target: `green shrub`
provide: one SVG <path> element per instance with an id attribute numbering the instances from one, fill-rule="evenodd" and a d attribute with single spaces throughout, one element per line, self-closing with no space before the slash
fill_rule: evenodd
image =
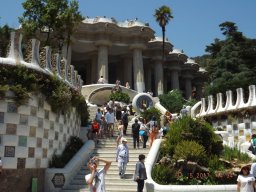
<path id="1" fill-rule="evenodd" d="M 176 171 L 173 167 L 165 165 L 157 164 L 153 166 L 152 171 L 152 177 L 154 180 L 156 182 L 160 184 L 166 185 L 175 181 L 177 176 L 176 173 Z"/>
<path id="2" fill-rule="evenodd" d="M 116 101 L 123 102 L 127 104 L 130 102 L 130 98 L 128 94 L 127 93 L 123 93 L 123 92 L 118 91 L 116 92 L 111 94 L 109 98 L 110 100 L 113 99 Z"/>
<path id="3" fill-rule="evenodd" d="M 0 99 L 3 99 L 5 96 L 5 92 L 9 90 L 15 94 L 13 99 L 18 106 L 21 105 L 26 104 L 29 98 L 29 93 L 35 93 L 33 94 L 42 93 L 45 97 L 46 101 L 51 105 L 52 111 L 59 113 L 67 113 L 74 106 L 77 110 L 78 114 L 81 118 L 81 124 L 84 125 L 88 122 L 89 116 L 85 99 L 79 92 L 71 88 L 57 78 L 57 76 L 50 76 L 26 67 L 22 65 L 18 65 L 16 66 L 0 64 L 0 77 L 2 78 L 0 82 Z"/>
<path id="4" fill-rule="evenodd" d="M 221 155 L 222 158 L 229 161 L 233 160 L 235 158 L 239 161 L 237 162 L 248 163 L 252 160 L 251 159 L 246 153 L 243 153 L 236 148 L 230 148 L 226 146 L 225 146 L 222 154 Z"/>
<path id="5" fill-rule="evenodd" d="M 167 94 L 159 95 L 159 100 L 161 104 L 162 105 L 169 111 L 173 113 L 179 113 L 182 108 L 182 107 L 185 103 L 185 101 L 180 90 L 172 90 Z"/>
<path id="6" fill-rule="evenodd" d="M 148 121 L 151 120 L 152 117 L 155 116 L 157 120 L 159 127 L 160 125 L 160 119 L 161 113 L 157 108 L 153 107 L 149 108 L 143 112 L 141 114 L 142 117 Z"/>
<path id="7" fill-rule="evenodd" d="M 212 126 L 203 120 L 201 119 L 197 119 L 195 120 L 190 117 L 185 117 L 181 119 L 180 119 L 172 124 L 171 128 L 167 134 L 166 137 L 167 138 L 165 147 L 165 150 L 171 157 L 174 153 L 174 149 L 177 144 L 182 140 L 188 140 L 195 141 L 204 147 L 207 155 L 209 156 L 213 154 L 219 155 L 222 152 L 223 148 L 221 139 L 214 133 L 214 130 Z"/>
<path id="8" fill-rule="evenodd" d="M 206 155 L 204 147 L 196 142 L 197 141 L 190 141 L 184 140 L 182 141 L 176 145 L 174 152 L 173 158 L 176 160 L 183 159 L 189 161 L 191 161 L 199 163 L 199 164 L 205 161 Z"/>
<path id="9" fill-rule="evenodd" d="M 83 146 L 83 142 L 79 137 L 71 136 L 69 139 L 68 143 L 67 143 L 63 152 L 61 155 L 58 155 L 54 154 L 50 162 L 49 163 L 49 167 L 52 168 L 61 168 L 65 167 L 65 166 L 69 161 L 77 152 Z"/>

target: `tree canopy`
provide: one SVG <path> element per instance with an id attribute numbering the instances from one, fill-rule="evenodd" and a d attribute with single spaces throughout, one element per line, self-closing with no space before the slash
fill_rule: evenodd
<path id="1" fill-rule="evenodd" d="M 76 25 L 77 25 L 84 19 L 78 10 L 79 6 L 77 0 L 67 1 L 69 0 L 27 0 L 21 4 L 25 11 L 21 17 L 18 18 L 22 28 L 22 32 L 29 37 L 34 37 L 41 40 L 45 45 L 50 45 L 55 48 L 60 48 L 65 41 L 68 45 L 70 42 L 70 38 L 75 29 Z"/>
<path id="2" fill-rule="evenodd" d="M 248 86 L 256 83 L 256 78 L 255 74 L 256 70 L 256 40 L 245 37 L 242 32 L 238 31 L 238 28 L 235 23 L 227 21 L 219 25 L 220 29 L 225 37 L 224 40 L 216 39 L 211 44 L 206 47 L 206 52 L 210 53 L 201 57 L 197 57 L 196 61 L 206 67 L 209 74 L 209 81 L 205 88 L 205 94 L 207 95 L 211 94 L 215 95 L 220 92 L 224 93 L 228 90 L 235 91 L 236 88 L 244 88 L 244 90 L 248 90 Z"/>

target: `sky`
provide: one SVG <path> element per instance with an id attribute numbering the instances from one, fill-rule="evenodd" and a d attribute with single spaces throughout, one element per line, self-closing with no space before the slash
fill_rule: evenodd
<path id="1" fill-rule="evenodd" d="M 219 27 L 219 24 L 228 21 L 234 22 L 238 28 L 246 37 L 256 39 L 256 0 L 78 0 L 79 4 L 79 10 L 84 17 L 88 16 L 91 18 L 99 16 L 103 17 L 114 18 L 118 21 L 132 20 L 136 18 L 145 23 L 149 23 L 149 25 L 155 32 L 155 36 L 160 37 L 162 36 L 162 31 L 154 17 L 155 10 L 164 5 L 171 7 L 173 18 L 166 27 L 166 36 L 173 46 L 177 49 L 183 50 L 188 57 L 200 56 L 207 53 L 205 51 L 206 46 L 214 42 L 214 38 L 224 39 Z M 19 26 L 18 17 L 20 17 L 24 11 L 21 0 L 6 0 L 2 1 L 0 8 L 0 26 L 7 24 L 11 27 L 16 28 Z"/>

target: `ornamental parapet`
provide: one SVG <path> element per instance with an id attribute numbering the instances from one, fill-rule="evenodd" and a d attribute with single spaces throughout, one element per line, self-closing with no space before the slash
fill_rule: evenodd
<path id="1" fill-rule="evenodd" d="M 7 57 L 0 57 L 0 63 L 8 65 L 23 65 L 27 67 L 46 74 L 47 75 L 52 75 L 56 74 L 59 79 L 67 84 L 74 89 L 81 90 L 81 83 L 82 81 L 81 76 L 77 75 L 77 71 L 74 70 L 74 66 L 68 64 L 67 60 L 58 53 L 52 55 L 52 51 L 50 47 L 46 46 L 40 50 L 40 42 L 36 39 L 32 39 L 30 42 L 29 49 L 25 51 L 28 53 L 24 60 L 23 54 L 21 49 L 22 41 L 22 35 L 18 32 L 11 32 L 11 35 Z"/>
<path id="2" fill-rule="evenodd" d="M 224 101 L 222 93 L 218 93 L 216 96 L 216 105 L 214 105 L 214 98 L 212 95 L 208 96 L 208 99 L 203 98 L 195 105 L 191 108 L 191 115 L 193 118 L 196 117 L 201 117 L 214 115 L 221 114 L 221 113 L 235 111 L 241 109 L 252 108 L 256 107 L 256 92 L 255 85 L 250 85 L 249 88 L 249 95 L 247 100 L 245 100 L 244 91 L 242 88 L 237 88 L 236 91 L 236 98 L 233 98 L 233 92 L 230 90 L 226 91 L 226 100 Z"/>

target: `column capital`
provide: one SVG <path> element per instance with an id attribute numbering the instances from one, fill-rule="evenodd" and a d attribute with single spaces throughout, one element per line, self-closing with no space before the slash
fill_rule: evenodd
<path id="1" fill-rule="evenodd" d="M 130 49 L 133 49 L 131 50 L 136 49 L 142 49 L 140 50 L 146 49 L 146 45 L 141 43 L 135 43 L 131 45 L 130 44 Z"/>
<path id="2" fill-rule="evenodd" d="M 103 46 L 101 45 L 105 46 L 109 46 L 108 47 L 112 46 L 112 42 L 108 40 L 99 40 L 95 42 L 95 45 L 98 46 Z"/>

